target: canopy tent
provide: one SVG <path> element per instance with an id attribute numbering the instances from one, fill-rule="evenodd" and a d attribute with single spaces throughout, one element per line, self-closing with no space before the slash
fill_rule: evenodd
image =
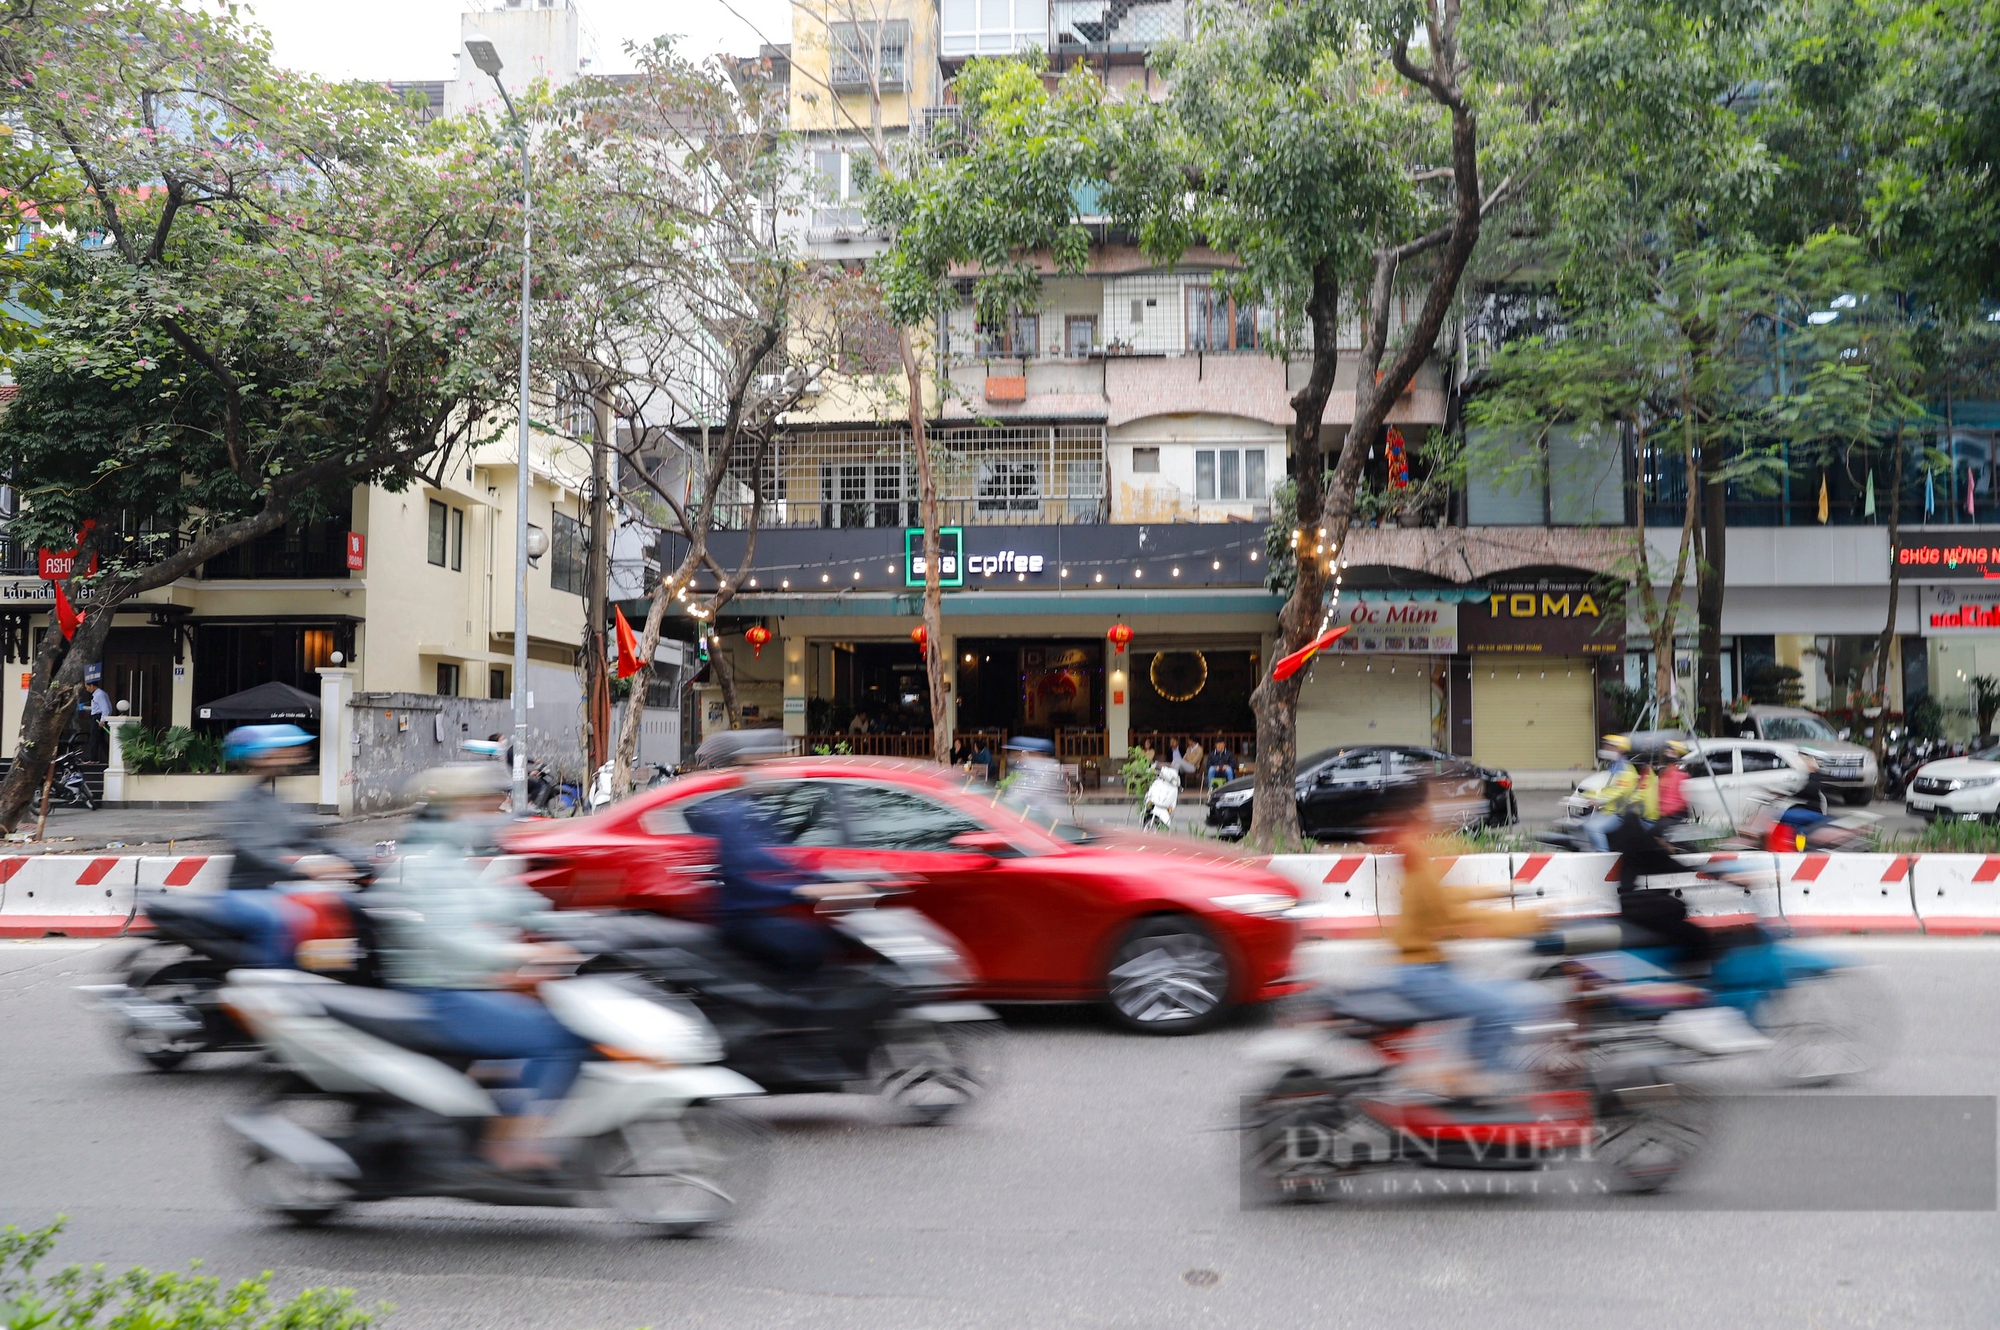
<path id="1" fill-rule="evenodd" d="M 274 680 L 199 706 L 195 710 L 198 719 L 250 723 L 314 721 L 320 716 L 320 702 L 315 695 Z"/>

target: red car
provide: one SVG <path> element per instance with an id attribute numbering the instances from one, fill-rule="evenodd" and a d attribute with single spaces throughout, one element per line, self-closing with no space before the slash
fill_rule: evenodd
<path id="1" fill-rule="evenodd" d="M 909 902 L 962 941 L 980 978 L 971 996 L 998 1001 L 1106 1000 L 1121 1023 L 1147 1032 L 1180 1033 L 1209 1025 L 1232 1004 L 1263 1002 L 1299 990 L 1290 970 L 1298 925 L 1284 916 L 1300 896 L 1295 886 L 1240 855 L 1150 837 L 1038 825 L 1020 810 L 945 768 L 893 759 L 826 757 L 791 759 L 691 775 L 582 819 L 522 824 L 505 833 L 510 850 L 529 857 L 526 881 L 562 907 L 638 909 L 698 919 L 705 916 L 714 846 L 691 831 L 682 811 L 717 792 L 750 784 L 784 844 L 780 852 L 808 871 L 826 868 L 876 872 L 911 884 Z"/>

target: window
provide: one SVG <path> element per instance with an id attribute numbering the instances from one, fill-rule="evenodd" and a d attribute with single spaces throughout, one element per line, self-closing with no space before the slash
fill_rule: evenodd
<path id="1" fill-rule="evenodd" d="M 865 23 L 834 23 L 828 25 L 832 60 L 830 83 L 838 91 L 869 91 L 873 85 L 885 90 L 901 90 L 906 83 L 909 24 L 903 20 Z"/>
<path id="2" fill-rule="evenodd" d="M 428 526 L 427 559 L 433 566 L 445 567 L 447 560 L 447 505 L 437 500 L 429 500 L 428 505 Z"/>
<path id="3" fill-rule="evenodd" d="M 1046 0 L 942 0 L 940 7 L 940 54 L 947 58 L 1016 54 L 1048 44 Z"/>
<path id="4" fill-rule="evenodd" d="M 1065 318 L 1065 355 L 1075 359 L 1087 358 L 1096 344 L 1097 316 L 1078 316 L 1072 315 Z"/>
<path id="5" fill-rule="evenodd" d="M 1158 474 L 1160 470 L 1160 450 L 1156 445 L 1147 447 L 1134 447 L 1132 454 L 1132 471 L 1137 474 Z"/>
<path id="6" fill-rule="evenodd" d="M 1224 449 L 1220 450 L 1198 449 L 1196 453 L 1196 501 L 1259 502 L 1265 500 L 1265 455 L 1262 449 Z"/>
<path id="7" fill-rule="evenodd" d="M 1788 741 L 1815 741 L 1830 742 L 1839 740 L 1837 733 L 1826 721 L 1816 716 L 1766 716 L 1762 721 L 1763 738 Z"/>
<path id="8" fill-rule="evenodd" d="M 579 594 L 584 592 L 585 572 L 588 544 L 586 534 L 580 522 L 566 514 L 559 511 L 552 513 L 552 552 L 551 589 Z"/>
<path id="9" fill-rule="evenodd" d="M 788 845 L 825 847 L 842 844 L 840 817 L 831 789 L 827 784 L 812 782 L 789 782 L 757 792 L 752 798 L 756 811 L 771 823 L 781 843 Z"/>
<path id="10" fill-rule="evenodd" d="M 463 567 L 465 512 L 461 509 L 454 508 L 451 512 L 451 568 L 455 571 L 461 571 Z"/>
<path id="11" fill-rule="evenodd" d="M 979 476 L 976 507 L 980 513 L 1019 512 L 1037 512 L 1040 508 L 1040 466 L 1032 461 L 1002 461 L 982 460 L 979 465 Z"/>
<path id="12" fill-rule="evenodd" d="M 489 672 L 489 698 L 494 700 L 507 699 L 510 695 L 507 684 L 507 671 L 503 668 L 491 668 Z"/>
<path id="13" fill-rule="evenodd" d="M 1788 765 L 1778 754 L 1769 750 L 1753 749 L 1742 749 L 1739 754 L 1741 765 L 1741 771 L 1745 774 L 1786 769 Z"/>
<path id="14" fill-rule="evenodd" d="M 879 786 L 846 785 L 843 789 L 843 804 L 848 826 L 846 844 L 854 847 L 887 850 L 948 852 L 955 836 L 984 829 L 969 817 L 937 802 L 903 790 Z"/>
<path id="15" fill-rule="evenodd" d="M 1002 329 L 995 330 L 990 324 L 980 327 L 977 343 L 977 354 L 984 357 L 1031 358 L 1036 357 L 1039 340 L 1039 315 L 1030 313 L 1014 315 Z"/>
<path id="16" fill-rule="evenodd" d="M 846 154 L 838 149 L 821 149 L 813 152 L 816 180 L 816 196 L 821 203 L 838 204 L 845 199 L 844 167 Z"/>
<path id="17" fill-rule="evenodd" d="M 1682 765 L 1690 778 L 1706 778 L 1710 776 L 1726 776 L 1734 773 L 1734 754 L 1727 750 L 1715 750 L 1708 753 L 1705 760 L 1701 755 L 1686 760 Z"/>
<path id="18" fill-rule="evenodd" d="M 455 697 L 458 693 L 460 668 L 457 664 L 439 663 L 436 667 L 436 694 L 440 696 Z"/>
<path id="19" fill-rule="evenodd" d="M 1245 351 L 1257 349 L 1268 341 L 1272 324 L 1270 314 L 1254 304 L 1239 304 L 1225 294 L 1207 286 L 1188 286 L 1186 290 L 1188 320 L 1186 349 L 1202 351 Z"/>

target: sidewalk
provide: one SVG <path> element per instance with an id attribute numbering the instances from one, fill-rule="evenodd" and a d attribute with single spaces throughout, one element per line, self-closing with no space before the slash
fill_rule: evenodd
<path id="1" fill-rule="evenodd" d="M 214 814 L 204 809 L 181 810 L 51 808 L 43 838 L 32 839 L 37 820 L 31 816 L 23 819 L 20 830 L 0 845 L 0 855 L 88 853 L 110 851 L 125 854 L 226 853 L 228 845 L 214 833 Z M 300 811 L 303 818 L 324 830 L 334 841 L 365 845 L 394 837 L 407 815 L 403 812 L 367 815 L 345 819 Z"/>

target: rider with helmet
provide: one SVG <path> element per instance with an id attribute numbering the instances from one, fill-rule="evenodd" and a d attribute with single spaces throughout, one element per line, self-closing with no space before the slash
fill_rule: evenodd
<path id="1" fill-rule="evenodd" d="M 215 903 L 219 914 L 249 938 L 260 965 L 280 968 L 291 963 L 290 929 L 275 885 L 305 877 L 343 879 L 352 871 L 339 861 L 325 857 L 314 828 L 295 806 L 278 798 L 275 780 L 302 767 L 314 736 L 293 724 L 271 724 L 236 727 L 225 738 L 222 751 L 227 762 L 257 777 L 252 784 L 220 807 L 219 827 L 233 853 L 227 892 Z"/>
<path id="2" fill-rule="evenodd" d="M 1623 734 L 1606 735 L 1598 755 L 1601 759 L 1611 763 L 1610 776 L 1601 794 L 1597 811 L 1583 821 L 1583 832 L 1591 848 L 1602 853 L 1610 849 L 1609 841 L 1638 792 L 1639 775 L 1631 756 L 1631 739 Z"/>

